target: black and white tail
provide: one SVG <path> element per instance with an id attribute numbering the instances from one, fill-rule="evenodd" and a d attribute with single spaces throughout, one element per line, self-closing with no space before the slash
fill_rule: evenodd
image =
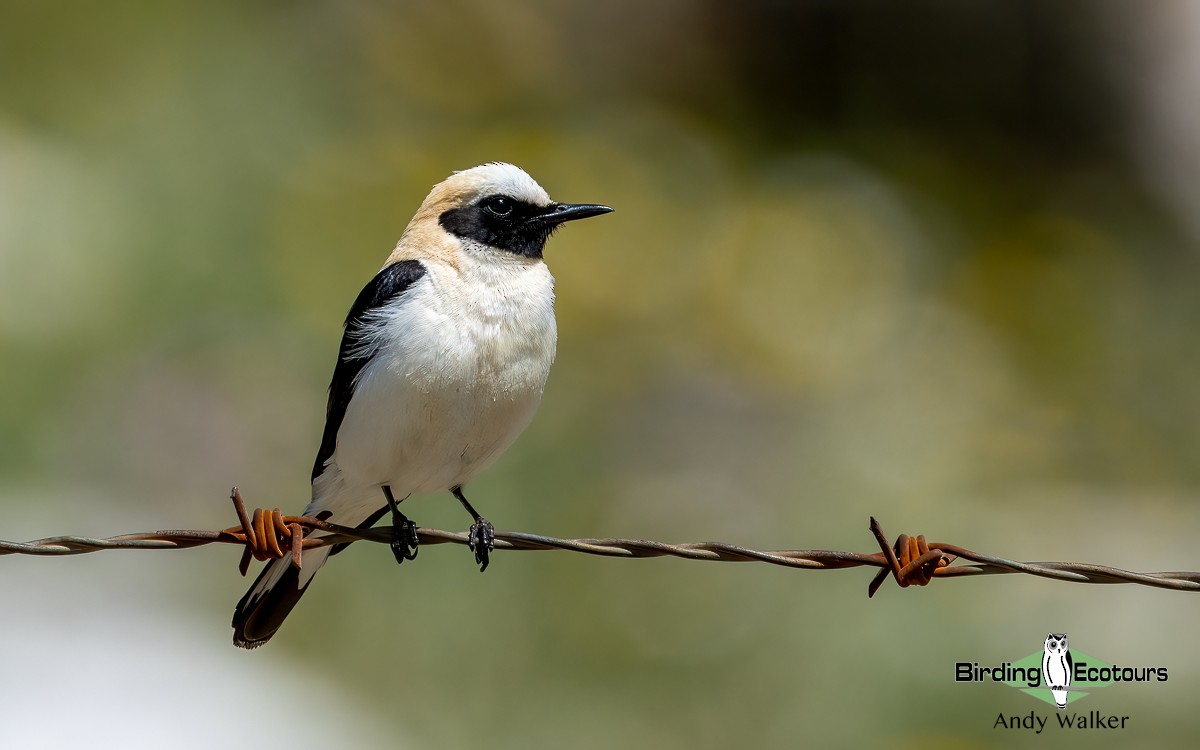
<path id="1" fill-rule="evenodd" d="M 296 605 L 319 568 L 323 565 L 332 550 L 328 546 L 306 550 L 303 555 L 303 568 L 299 571 L 292 565 L 290 556 L 270 562 L 263 570 L 254 583 L 238 603 L 232 621 L 234 632 L 233 640 L 236 646 L 249 649 L 257 648 L 267 642 L 279 629 L 287 616 Z"/>

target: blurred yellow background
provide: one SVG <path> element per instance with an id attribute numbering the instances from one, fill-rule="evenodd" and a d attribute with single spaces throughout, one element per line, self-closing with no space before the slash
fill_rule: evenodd
<path id="1" fill-rule="evenodd" d="M 1092 561 L 1140 570 L 1195 570 L 1200 478 L 1200 190 L 1200 5 L 1184 3 L 972 2 L 539 2 L 9 2 L 0 13 L 0 539 L 231 525 L 230 484 L 256 505 L 303 508 L 344 312 L 385 258 L 428 188 L 452 171 L 499 159 L 523 166 L 558 200 L 611 204 L 613 216 L 565 228 L 546 251 L 558 283 L 559 355 L 539 416 L 510 453 L 471 485 L 470 499 L 498 528 L 568 536 L 631 536 L 674 541 L 717 539 L 753 547 L 871 550 L 866 520 L 1015 559 Z M 1009 746 L 1024 733 L 993 729 L 995 718 L 1047 707 L 1001 685 L 955 685 L 953 662 L 1015 660 L 1039 649 L 1047 631 L 1068 632 L 1073 647 L 1116 664 L 1169 666 L 1168 684 L 1108 687 L 1079 707 L 1132 717 L 1126 731 L 1054 733 L 1055 745 L 1193 747 L 1200 732 L 1195 600 L 1187 594 L 1010 577 L 947 581 L 865 599 L 865 571 L 820 573 L 666 560 L 620 561 L 553 553 L 500 553 L 481 577 L 463 548 L 434 547 L 398 570 L 386 548 L 362 544 L 335 560 L 269 647 L 246 654 L 230 646 L 229 616 L 244 588 L 234 548 L 2 561 L 0 747 L 28 747 L 51 736 L 99 747 L 265 747 L 574 747 Z M 467 518 L 446 494 L 409 500 L 407 512 L 423 526 L 464 530 Z"/>

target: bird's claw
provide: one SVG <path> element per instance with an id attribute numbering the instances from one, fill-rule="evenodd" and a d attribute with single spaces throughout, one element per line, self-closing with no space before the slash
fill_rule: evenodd
<path id="1" fill-rule="evenodd" d="M 419 537 L 416 524 L 401 513 L 393 513 L 393 536 L 390 546 L 392 552 L 398 564 L 402 564 L 405 560 L 413 560 L 417 556 L 419 544 Z"/>
<path id="2" fill-rule="evenodd" d="M 495 532 L 493 525 L 485 519 L 479 518 L 470 527 L 468 535 L 468 545 L 475 555 L 475 560 L 482 572 L 487 569 L 490 559 L 490 552 L 494 550 Z"/>

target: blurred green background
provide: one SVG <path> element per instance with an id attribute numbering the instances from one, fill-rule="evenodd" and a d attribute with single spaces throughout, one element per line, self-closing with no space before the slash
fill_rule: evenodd
<path id="1" fill-rule="evenodd" d="M 0 539 L 230 525 L 229 485 L 258 505 L 303 508 L 344 310 L 383 261 L 428 188 L 454 170 L 497 159 L 522 165 L 559 200 L 609 203 L 618 213 L 563 230 L 546 253 L 558 281 L 559 355 L 539 416 L 514 448 L 470 487 L 472 502 L 500 528 L 569 536 L 636 536 L 672 541 L 715 539 L 762 548 L 871 549 L 867 520 L 1011 558 L 1092 561 L 1141 570 L 1195 570 L 1200 480 L 1200 190 L 1200 5 L 1186 2 L 630 2 L 8 2 L 0 8 Z M 1010 746 L 1026 733 L 993 729 L 997 714 L 1047 713 L 1046 705 L 1000 685 L 954 685 L 953 662 L 1015 660 L 1039 649 L 1047 631 L 1067 631 L 1073 647 L 1112 663 L 1170 667 L 1168 684 L 1109 687 L 1078 706 L 1131 717 L 1126 731 L 1053 732 L 1056 745 L 1193 747 L 1200 732 L 1195 600 L 1186 594 L 1010 577 L 952 581 L 865 598 L 867 572 L 804 573 L 760 566 L 501 552 L 481 577 L 462 548 L 433 547 L 399 570 L 384 547 L 361 545 L 331 564 L 273 643 L 251 654 L 230 646 L 229 616 L 244 587 L 232 548 L 55 559 L 4 558 L 0 634 L 0 746 L 26 747 L 51 736 L 100 747 L 256 747 L 293 737 L 292 747 L 707 747 Z M 463 530 L 466 518 L 448 494 L 410 500 L 409 513 L 422 525 Z"/>

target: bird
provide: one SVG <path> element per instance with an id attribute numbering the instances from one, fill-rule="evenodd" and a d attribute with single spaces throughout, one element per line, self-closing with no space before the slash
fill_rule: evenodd
<path id="1" fill-rule="evenodd" d="M 304 514 L 349 527 L 370 527 L 390 511 L 394 533 L 392 549 L 398 563 L 417 556 L 417 527 L 398 507 L 409 495 L 449 490 L 473 519 L 467 538 L 481 571 L 487 568 L 495 528 L 470 505 L 462 489 L 470 479 L 494 462 L 529 424 L 540 401 L 555 355 L 557 335 L 553 278 L 542 257 L 547 240 L 562 224 L 611 212 L 605 205 L 557 203 L 527 172 L 509 163 L 493 162 L 454 173 L 433 187 L 414 215 L 381 270 L 362 289 L 348 312 L 328 395 L 325 425 L 312 470 L 312 495 Z M 263 645 L 277 632 L 326 560 L 344 544 L 306 549 L 299 570 L 287 558 L 270 561 L 239 602 L 232 621 L 235 646 L 252 649 Z"/>

